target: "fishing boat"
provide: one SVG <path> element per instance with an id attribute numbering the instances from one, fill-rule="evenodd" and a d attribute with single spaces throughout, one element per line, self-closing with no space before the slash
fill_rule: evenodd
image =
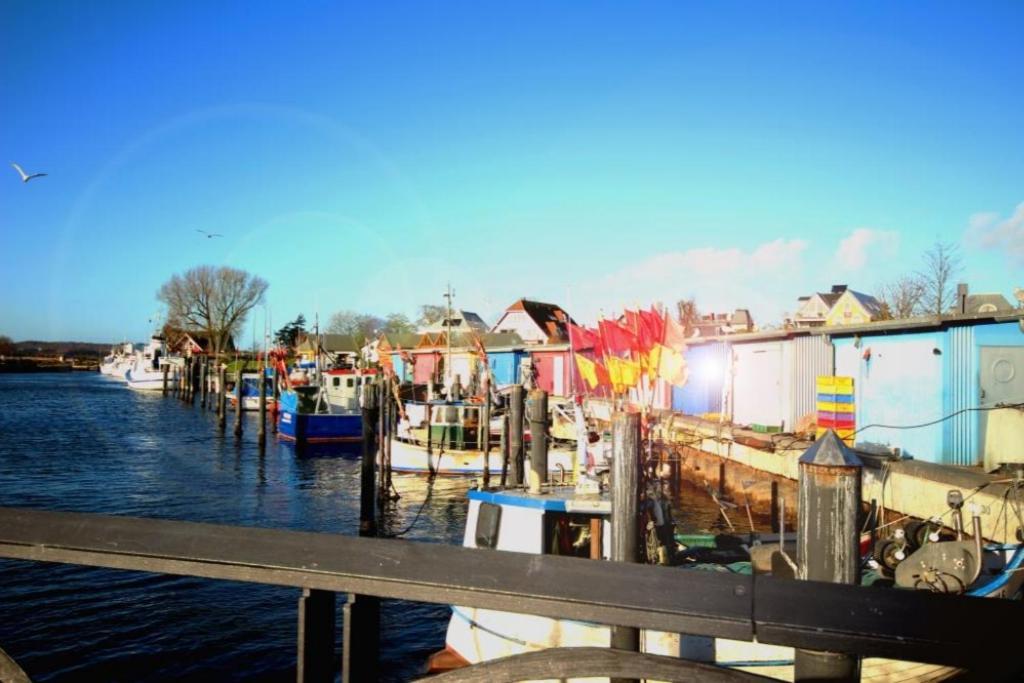
<path id="1" fill-rule="evenodd" d="M 503 466 L 503 456 L 499 444 L 494 442 L 500 431 L 501 418 L 492 419 L 490 432 L 491 449 L 483 448 L 485 436 L 481 431 L 482 403 L 467 401 L 447 401 L 413 402 L 404 403 L 404 416 L 399 422 L 390 444 L 391 467 L 393 471 L 419 472 L 446 475 L 478 475 L 484 472 L 485 459 L 490 473 L 500 473 Z M 607 458 L 606 444 L 598 444 L 587 451 L 581 464 L 576 447 L 558 445 L 548 448 L 548 470 L 561 478 L 571 478 L 580 465 L 605 465 Z M 524 435 L 524 442 L 528 444 L 528 435 Z"/>
<path id="2" fill-rule="evenodd" d="M 554 487 L 540 495 L 518 490 L 493 491 L 471 490 L 463 546 L 524 553 L 566 555 L 594 559 L 609 559 L 611 502 L 607 494 L 579 494 L 571 488 Z M 453 605 L 444 649 L 429 658 L 429 671 L 439 672 L 536 650 L 561 647 L 610 646 L 610 627 L 591 623 Z M 969 540 L 932 542 L 905 556 L 904 563 L 923 551 L 929 554 L 926 562 L 950 562 L 950 574 L 960 578 L 947 580 L 940 590 L 965 585 L 969 595 L 994 598 L 1019 598 L 1024 582 L 1024 544 L 982 545 L 980 535 Z M 794 652 L 791 648 L 741 641 L 649 631 L 641 631 L 641 650 L 649 653 L 683 657 L 784 680 L 794 680 Z M 862 662 L 861 679 L 867 681 L 945 680 L 964 672 L 951 667 L 869 657 Z M 748 573 L 753 570 L 750 560 L 737 560 L 736 553 L 750 548 L 738 542 L 730 545 L 717 562 L 707 561 L 680 566 L 679 571 L 709 570 Z M 984 558 L 982 564 L 956 564 L 972 546 Z M 896 576 L 896 584 L 912 589 L 915 578 Z M 656 528 L 648 531 L 648 545 L 662 533 Z M 696 544 L 707 545 L 708 538 L 698 534 Z M 879 578 L 866 571 L 864 583 Z M 711 558 L 715 551 L 708 549 L 699 556 Z"/>
<path id="3" fill-rule="evenodd" d="M 280 438 L 298 443 L 323 443 L 360 441 L 362 437 L 362 418 L 359 396 L 363 386 L 373 380 L 374 370 L 331 370 L 323 373 L 324 386 L 293 386 L 282 392 L 279 403 L 278 432 Z"/>
<path id="4" fill-rule="evenodd" d="M 259 410 L 259 373 L 243 373 L 242 378 L 242 411 L 255 411 Z M 275 403 L 272 380 L 266 383 L 265 398 L 266 406 L 270 407 Z M 237 405 L 238 399 L 237 391 L 229 394 L 229 400 L 233 408 Z"/>
<path id="5" fill-rule="evenodd" d="M 141 351 L 137 351 L 132 364 L 124 375 L 130 389 L 148 391 L 160 391 L 163 387 L 163 365 L 166 364 L 163 339 L 159 337 L 153 337 L 150 341 Z"/>

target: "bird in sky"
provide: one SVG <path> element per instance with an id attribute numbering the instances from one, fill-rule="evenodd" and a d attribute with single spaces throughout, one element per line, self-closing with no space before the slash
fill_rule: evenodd
<path id="1" fill-rule="evenodd" d="M 223 235 L 218 233 L 211 233 L 200 229 L 196 229 L 196 231 L 204 235 L 208 238 L 223 237 Z"/>
<path id="2" fill-rule="evenodd" d="M 46 173 L 38 173 L 28 174 L 23 170 L 21 166 L 16 163 L 10 163 L 14 169 L 18 172 L 21 177 L 22 181 L 26 183 L 30 180 L 34 178 L 45 176 L 48 174 Z"/>

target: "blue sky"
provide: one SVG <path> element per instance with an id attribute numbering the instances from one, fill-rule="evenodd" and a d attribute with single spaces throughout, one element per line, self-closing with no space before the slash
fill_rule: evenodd
<path id="1" fill-rule="evenodd" d="M 421 303 L 439 303 L 447 280 L 456 288 L 457 304 L 490 318 L 521 295 L 560 303 L 585 322 L 624 306 L 696 296 L 702 309 L 751 308 L 758 322 L 777 321 L 799 295 L 840 281 L 866 292 L 893 274 L 916 268 L 921 251 L 938 238 L 962 244 L 965 277 L 974 291 L 1011 291 L 1024 283 L 1024 40 L 1024 4 L 1017 2 L 804 4 L 700 3 L 157 3 L 47 3 L 12 1 L 0 4 L 0 146 L 8 161 L 51 175 L 22 185 L 12 168 L 0 173 L 0 334 L 24 338 L 106 340 L 145 337 L 159 308 L 154 293 L 168 276 L 204 262 L 246 268 L 270 281 L 265 313 L 276 328 L 300 312 L 325 318 L 340 308 L 413 314 Z M 225 233 L 223 239 L 205 239 L 196 229 Z"/>

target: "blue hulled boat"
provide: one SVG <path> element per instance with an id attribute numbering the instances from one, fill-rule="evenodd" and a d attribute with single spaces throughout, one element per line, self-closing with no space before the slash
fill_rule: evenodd
<path id="1" fill-rule="evenodd" d="M 321 395 L 321 389 L 317 387 L 296 387 L 282 393 L 279 404 L 278 433 L 281 438 L 298 443 L 320 443 L 360 441 L 362 437 L 362 420 L 360 411 L 334 409 Z"/>

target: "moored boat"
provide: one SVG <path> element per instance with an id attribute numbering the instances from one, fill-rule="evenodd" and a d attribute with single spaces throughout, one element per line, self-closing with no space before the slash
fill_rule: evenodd
<path id="1" fill-rule="evenodd" d="M 99 366 L 99 370 L 101 374 L 123 380 L 125 379 L 125 374 L 134 362 L 135 351 L 132 343 L 127 342 L 113 348 L 110 354 L 105 357 Z"/>
<path id="2" fill-rule="evenodd" d="M 571 489 L 553 488 L 539 495 L 517 490 L 468 492 L 469 505 L 463 543 L 465 547 L 529 553 L 567 555 L 598 560 L 609 558 L 611 505 L 608 495 L 577 494 Z M 531 651 L 559 647 L 610 646 L 610 628 L 598 624 L 453 605 L 444 649 L 429 658 L 429 670 L 438 672 Z M 1019 599 L 1024 583 L 1024 544 L 983 545 L 979 535 L 969 540 L 942 540 L 936 532 L 921 546 L 901 560 L 908 570 L 927 565 L 934 584 L 929 589 L 995 599 Z M 792 648 L 741 641 L 642 630 L 640 644 L 643 652 L 688 658 L 783 680 L 794 680 L 794 652 Z M 861 680 L 879 682 L 946 680 L 964 674 L 963 670 L 947 666 L 879 658 L 865 658 L 861 664 Z M 719 562 L 696 562 L 680 567 L 679 571 L 709 570 L 748 573 L 754 570 L 749 560 L 736 561 L 734 552 L 743 547 L 737 543 Z M 898 570 L 894 581 L 905 589 L 921 588 L 920 582 L 907 570 L 901 577 Z M 966 559 L 972 546 L 983 559 L 981 565 Z M 861 582 L 870 583 L 880 576 L 866 571 Z"/>
<path id="3" fill-rule="evenodd" d="M 490 473 L 500 473 L 503 466 L 503 455 L 497 442 L 501 420 L 493 420 L 489 431 L 490 449 L 483 448 L 486 437 L 480 430 L 482 404 L 465 401 L 433 401 L 425 403 L 407 401 L 404 405 L 404 418 L 399 421 L 396 432 L 390 443 L 390 462 L 392 471 L 420 472 L 444 475 L 476 475 L 484 472 L 486 462 Z M 548 449 L 548 470 L 562 478 L 571 480 L 579 466 L 576 448 L 566 446 L 553 446 Z M 587 452 L 603 463 L 606 457 L 603 443 Z"/>
<path id="4" fill-rule="evenodd" d="M 362 437 L 362 418 L 359 396 L 362 386 L 373 381 L 374 371 L 354 370 L 334 370 L 324 373 L 324 386 L 302 386 L 292 387 L 283 391 L 279 402 L 278 431 L 280 438 L 298 443 L 323 443 L 360 441 Z"/>
<path id="5" fill-rule="evenodd" d="M 242 411 L 255 411 L 259 410 L 259 373 L 243 373 L 242 378 Z M 268 380 L 266 385 L 265 398 L 266 405 L 268 409 L 276 403 L 273 394 L 273 387 L 272 380 Z M 233 408 L 237 403 L 238 399 L 237 391 L 233 391 L 227 396 Z"/>
<path id="6" fill-rule="evenodd" d="M 163 387 L 163 371 L 162 367 L 166 362 L 164 355 L 164 346 L 162 338 L 154 336 L 146 346 L 140 351 L 136 352 L 134 361 L 124 375 L 129 387 L 135 390 L 150 391 L 160 391 Z"/>

